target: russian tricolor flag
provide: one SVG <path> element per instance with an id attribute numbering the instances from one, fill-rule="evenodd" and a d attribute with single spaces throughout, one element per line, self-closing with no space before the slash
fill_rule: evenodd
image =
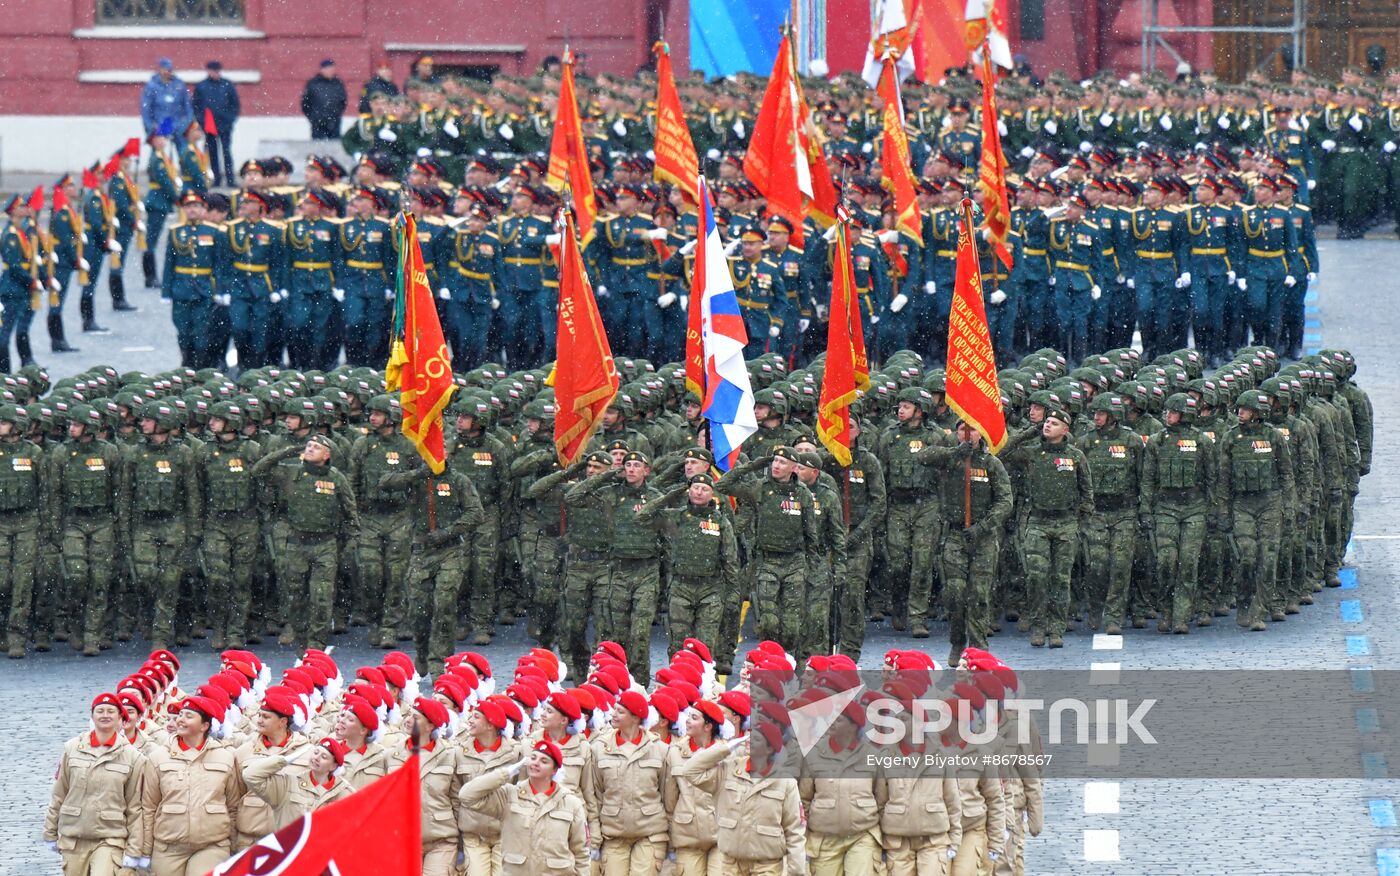
<path id="1" fill-rule="evenodd" d="M 710 424 L 711 448 L 717 467 L 726 472 L 736 463 L 742 443 L 757 430 L 754 408 L 754 398 L 743 354 L 748 339 L 723 246 L 715 223 L 706 181 L 699 178 L 700 210 L 691 299 L 701 307 L 701 333 L 704 355 L 706 388 L 701 411 Z"/>

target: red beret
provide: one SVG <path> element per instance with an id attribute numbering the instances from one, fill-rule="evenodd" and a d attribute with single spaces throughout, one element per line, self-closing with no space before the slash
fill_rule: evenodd
<path id="1" fill-rule="evenodd" d="M 569 721 L 578 720 L 581 716 L 581 708 L 579 702 L 571 692 L 565 691 L 557 691 L 548 696 L 546 703 L 565 716 Z"/>
<path id="2" fill-rule="evenodd" d="M 505 691 L 506 696 L 518 702 L 526 708 L 533 710 L 538 706 L 541 701 L 534 688 L 525 683 L 516 683 L 507 687 Z"/>
<path id="3" fill-rule="evenodd" d="M 700 700 L 694 704 L 694 708 L 706 719 L 716 725 L 716 727 L 722 726 L 727 720 L 723 712 L 717 703 L 709 700 Z"/>
<path id="4" fill-rule="evenodd" d="M 351 694 L 345 697 L 343 703 L 343 709 L 350 712 L 365 728 L 369 732 L 375 731 L 379 725 L 379 719 L 374 707 L 367 698 Z"/>
<path id="5" fill-rule="evenodd" d="M 349 750 L 346 744 L 332 737 L 324 737 L 316 744 L 331 754 L 338 766 L 343 766 L 347 754 Z"/>
<path id="6" fill-rule="evenodd" d="M 123 713 L 121 701 L 115 693 L 105 692 L 97 695 L 93 700 L 91 704 L 90 711 L 101 705 L 110 705 L 118 709 L 119 714 Z"/>
<path id="7" fill-rule="evenodd" d="M 145 705 L 140 696 L 128 690 L 118 692 L 117 696 L 118 700 L 131 712 L 136 715 L 140 715 L 145 710 Z"/>
<path id="8" fill-rule="evenodd" d="M 413 702 L 413 708 L 420 713 L 436 727 L 443 727 L 449 723 L 449 714 L 447 709 L 442 703 L 429 698 L 420 696 Z"/>
<path id="9" fill-rule="evenodd" d="M 505 695 L 497 694 L 486 699 L 500 708 L 508 720 L 518 723 L 522 722 L 525 716 L 523 711 L 517 703 Z"/>
<path id="10" fill-rule="evenodd" d="M 719 704 L 744 717 L 749 717 L 751 713 L 751 701 L 748 694 L 735 690 L 723 692 L 718 699 Z"/>
<path id="11" fill-rule="evenodd" d="M 682 644 L 682 648 L 687 651 L 697 654 L 705 663 L 713 663 L 714 661 L 709 648 L 703 641 L 695 638 L 686 638 Z"/>
<path id="12" fill-rule="evenodd" d="M 435 692 L 443 694 L 451 700 L 456 710 L 461 711 L 468 693 L 463 684 L 459 679 L 451 675 L 443 675 L 436 680 L 433 688 Z"/>
<path id="13" fill-rule="evenodd" d="M 504 731 L 507 724 L 506 714 L 499 703 L 491 701 L 494 698 L 489 698 L 477 704 L 476 710 L 486 722 L 500 731 Z"/>
<path id="14" fill-rule="evenodd" d="M 270 688 L 264 693 L 261 708 L 292 720 L 297 709 L 297 705 L 289 694 Z"/>
<path id="15" fill-rule="evenodd" d="M 768 723 L 760 723 L 756 729 L 757 733 L 763 737 L 767 744 L 771 752 L 776 753 L 783 749 L 783 735 L 781 730 L 776 724 Z"/>
<path id="16" fill-rule="evenodd" d="M 618 704 L 641 720 L 645 721 L 649 714 L 649 704 L 646 697 L 635 691 L 629 690 L 620 694 L 618 698 Z"/>
<path id="17" fill-rule="evenodd" d="M 199 696 L 188 696 L 175 705 L 176 711 L 193 710 L 211 721 L 219 718 L 222 713 L 215 702 L 205 697 Z"/>
<path id="18" fill-rule="evenodd" d="M 668 722 L 673 723 L 679 720 L 683 705 L 679 694 L 664 687 L 653 692 L 650 699 L 651 706 Z"/>
<path id="19" fill-rule="evenodd" d="M 380 686 L 385 685 L 385 677 L 383 673 L 379 668 L 364 666 L 355 669 L 355 677 Z"/>
<path id="20" fill-rule="evenodd" d="M 581 711 L 587 711 L 591 712 L 598 708 L 598 701 L 593 692 L 586 685 L 571 689 L 569 693 L 578 704 Z"/>
<path id="21" fill-rule="evenodd" d="M 178 671 L 181 665 L 178 657 L 168 650 L 164 649 L 156 649 L 148 656 L 148 661 L 156 661 L 164 664 Z"/>
<path id="22" fill-rule="evenodd" d="M 557 767 L 563 765 L 563 754 L 559 746 L 549 739 L 542 739 L 534 744 L 533 751 L 539 751 L 544 753 L 550 757 L 555 763 Z"/>
<path id="23" fill-rule="evenodd" d="M 391 665 L 399 667 L 405 674 L 406 678 L 412 678 L 416 672 L 412 658 L 402 651 L 394 650 L 386 653 L 381 661 L 381 665 Z"/>
<path id="24" fill-rule="evenodd" d="M 697 687 L 683 680 L 679 680 L 668 683 L 667 688 L 673 690 L 682 695 L 685 700 L 688 704 L 693 704 L 701 699 L 701 693 Z"/>
<path id="25" fill-rule="evenodd" d="M 627 662 L 627 656 L 624 648 L 616 642 L 608 640 L 604 640 L 599 643 L 597 649 L 598 652 L 607 654 L 623 664 Z"/>
<path id="26" fill-rule="evenodd" d="M 387 663 L 382 665 L 378 668 L 386 683 L 401 690 L 406 686 L 410 676 L 400 667 L 393 664 Z"/>

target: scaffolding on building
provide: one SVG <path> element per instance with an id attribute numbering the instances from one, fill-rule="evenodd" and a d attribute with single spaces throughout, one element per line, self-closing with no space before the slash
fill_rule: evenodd
<path id="1" fill-rule="evenodd" d="M 1141 47 L 1141 70 L 1145 73 L 1155 68 L 1155 61 L 1158 48 L 1164 49 L 1180 63 L 1186 63 L 1186 59 L 1164 38 L 1168 34 L 1216 33 L 1259 34 L 1291 34 L 1292 66 L 1296 69 L 1304 68 L 1307 62 L 1306 25 L 1306 0 L 1292 0 L 1292 22 L 1288 25 L 1242 25 L 1208 26 L 1184 25 L 1164 26 L 1160 24 L 1160 0 L 1147 0 L 1142 4 L 1143 20 Z M 1268 66 L 1287 43 L 1281 43 L 1258 64 L 1259 69 Z"/>

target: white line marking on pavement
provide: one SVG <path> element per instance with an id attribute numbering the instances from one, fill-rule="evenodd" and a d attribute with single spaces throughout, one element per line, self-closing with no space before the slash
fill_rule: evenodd
<path id="1" fill-rule="evenodd" d="M 1091 862 L 1111 862 L 1120 860 L 1119 849 L 1119 830 L 1084 830 L 1084 860 Z"/>
<path id="2" fill-rule="evenodd" d="M 1122 663 L 1116 662 L 1092 662 L 1090 670 L 1090 685 L 1110 685 L 1117 684 Z"/>
<path id="3" fill-rule="evenodd" d="M 1355 540 L 1395 540 L 1400 539 L 1400 534 L 1377 534 L 1375 535 L 1355 535 L 1351 538 Z"/>
<path id="4" fill-rule="evenodd" d="M 1092 646 L 1093 650 L 1121 650 L 1123 646 L 1123 637 L 1119 635 L 1095 634 L 1092 641 Z"/>
<path id="5" fill-rule="evenodd" d="M 1087 782 L 1084 787 L 1084 813 L 1092 815 L 1115 815 L 1119 813 L 1120 790 L 1120 782 Z"/>
<path id="6" fill-rule="evenodd" d="M 156 347 L 150 346 L 133 346 L 131 347 L 125 347 L 121 349 L 121 352 L 126 353 L 137 353 L 154 352 Z"/>

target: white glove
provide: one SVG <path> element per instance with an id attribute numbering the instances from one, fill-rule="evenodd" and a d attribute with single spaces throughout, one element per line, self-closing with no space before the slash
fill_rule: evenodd
<path id="1" fill-rule="evenodd" d="M 137 860 L 139 860 L 138 870 L 145 870 L 149 871 L 151 868 L 151 857 L 142 857 Z"/>
<path id="2" fill-rule="evenodd" d="M 720 159 L 721 155 L 720 151 L 716 148 L 709 148 L 706 153 L 706 158 L 710 160 L 716 160 Z"/>
<path id="3" fill-rule="evenodd" d="M 1306 281 L 1309 283 L 1315 282 L 1317 277 L 1317 272 L 1308 272 L 1305 276 Z"/>
<path id="4" fill-rule="evenodd" d="M 1352 128 L 1354 131 L 1359 132 L 1363 129 L 1364 124 L 1359 115 L 1353 115 L 1348 121 L 1348 126 Z"/>
<path id="5" fill-rule="evenodd" d="M 61 291 L 62 287 L 56 279 L 51 278 L 49 282 L 49 286 L 53 291 L 57 292 Z"/>
<path id="6" fill-rule="evenodd" d="M 879 323 L 879 315 L 872 315 L 869 320 L 870 324 L 874 325 Z"/>
<path id="7" fill-rule="evenodd" d="M 1173 126 L 1172 118 L 1168 115 L 1164 115 L 1159 118 L 1159 124 L 1164 131 L 1170 131 Z"/>
<path id="8" fill-rule="evenodd" d="M 997 129 L 1000 136 L 1005 137 L 1009 135 L 1009 131 L 1003 119 L 998 119 L 997 124 Z"/>
<path id="9" fill-rule="evenodd" d="M 680 255 L 687 256 L 694 252 L 698 241 L 692 240 L 689 241 L 680 248 Z"/>
<path id="10" fill-rule="evenodd" d="M 389 142 L 394 142 L 398 139 L 396 134 L 389 128 L 385 127 L 380 129 L 377 135 L 379 139 Z"/>
<path id="11" fill-rule="evenodd" d="M 432 150 L 427 147 L 420 147 L 416 152 L 417 157 L 424 158 L 428 157 L 432 155 Z"/>
<path id="12" fill-rule="evenodd" d="M 892 313 L 899 313 L 908 302 L 907 296 L 902 293 L 898 293 L 891 301 L 889 308 Z"/>
<path id="13" fill-rule="evenodd" d="M 1120 274 L 1115 277 L 1115 282 L 1120 285 L 1125 284 L 1125 275 Z"/>
<path id="14" fill-rule="evenodd" d="M 118 217 L 114 216 L 111 221 L 113 229 L 119 229 L 121 225 L 120 219 Z"/>
<path id="15" fill-rule="evenodd" d="M 1020 155 L 1025 158 L 1031 158 L 1035 154 L 1035 150 L 1029 146 L 1025 146 L 1020 151 Z"/>
<path id="16" fill-rule="evenodd" d="M 127 869 L 140 869 L 140 858 L 124 855 L 121 861 L 121 867 Z"/>
<path id="17" fill-rule="evenodd" d="M 513 140 L 514 134 L 513 129 L 507 122 L 498 127 L 498 132 L 504 140 Z"/>
<path id="18" fill-rule="evenodd" d="M 1232 123 L 1228 116 L 1220 116 L 1217 123 L 1222 130 L 1228 129 Z"/>
<path id="19" fill-rule="evenodd" d="M 1053 274 L 1048 280 L 1048 285 L 1053 287 L 1057 284 L 1057 279 Z"/>
<path id="20" fill-rule="evenodd" d="M 527 757 L 520 760 L 509 765 L 507 768 L 508 773 L 513 776 L 519 773 L 520 770 L 527 765 L 529 758 Z"/>
<path id="21" fill-rule="evenodd" d="M 88 236 L 85 232 L 81 234 L 81 242 L 85 244 L 89 242 Z"/>
<path id="22" fill-rule="evenodd" d="M 44 841 L 43 844 L 46 849 L 56 854 L 60 853 L 59 852 L 56 841 Z"/>
<path id="23" fill-rule="evenodd" d="M 595 848 L 590 850 L 589 855 L 590 860 L 597 861 L 601 859 L 601 849 Z"/>
<path id="24" fill-rule="evenodd" d="M 781 332 L 781 328 L 776 325 L 770 325 L 769 328 L 768 333 L 771 338 L 778 338 Z"/>
<path id="25" fill-rule="evenodd" d="M 390 301 L 394 300 L 395 296 L 395 291 L 392 289 L 384 289 L 384 296 L 386 301 Z"/>
<path id="26" fill-rule="evenodd" d="M 1082 153 L 1090 153 L 1093 149 L 1093 144 L 1086 140 L 1080 142 L 1078 149 Z"/>
<path id="27" fill-rule="evenodd" d="M 741 118 L 733 124 L 732 129 L 739 138 L 744 138 L 746 134 L 746 128 Z"/>
<path id="28" fill-rule="evenodd" d="M 1247 291 L 1248 287 L 1247 280 L 1244 278 L 1239 278 L 1237 282 L 1238 288 L 1242 291 Z"/>
<path id="29" fill-rule="evenodd" d="M 834 240 L 838 232 L 838 225 L 833 224 L 824 231 L 822 237 L 828 242 Z"/>
<path id="30" fill-rule="evenodd" d="M 81 258 L 78 261 L 78 266 L 80 270 L 85 271 L 89 271 L 91 267 L 89 262 L 85 259 Z"/>
<path id="31" fill-rule="evenodd" d="M 344 302 L 346 294 L 344 288 L 334 288 L 332 291 L 333 296 L 337 302 Z"/>
<path id="32" fill-rule="evenodd" d="M 1329 152 L 1333 151 L 1336 147 L 1336 142 L 1330 138 L 1321 141 L 1320 145 L 1323 150 Z"/>
<path id="33" fill-rule="evenodd" d="M 663 228 L 657 228 L 642 232 L 642 237 L 647 240 L 652 241 L 665 240 L 668 236 L 668 231 Z"/>
<path id="34" fill-rule="evenodd" d="M 946 856 L 949 860 L 953 860 L 956 856 L 958 850 L 956 846 L 949 846 L 946 851 Z"/>
<path id="35" fill-rule="evenodd" d="M 995 289 L 988 298 L 993 305 L 999 305 L 1003 303 L 1007 300 L 1007 295 L 1002 289 Z"/>
<path id="36" fill-rule="evenodd" d="M 136 223 L 135 227 L 138 232 L 145 232 L 147 229 L 146 222 L 138 220 Z"/>
<path id="37" fill-rule="evenodd" d="M 227 294 L 213 295 L 213 300 L 216 305 L 223 307 L 227 307 L 231 306 L 231 295 Z"/>
<path id="38" fill-rule="evenodd" d="M 604 285 L 600 285 L 596 287 L 595 291 L 598 297 L 605 298 L 609 296 L 609 289 Z"/>
<path id="39" fill-rule="evenodd" d="M 443 132 L 447 134 L 450 137 L 455 139 L 459 136 L 460 132 L 454 118 L 449 118 L 443 125 Z"/>
<path id="40" fill-rule="evenodd" d="M 1295 286 L 1297 282 L 1295 277 L 1291 275 L 1286 275 L 1283 282 L 1286 287 L 1291 288 Z"/>
<path id="41" fill-rule="evenodd" d="M 731 256 L 738 252 L 741 246 L 742 242 L 740 239 L 736 239 L 725 248 L 725 254 Z"/>
<path id="42" fill-rule="evenodd" d="M 108 241 L 108 250 L 113 253 L 119 253 L 123 251 L 121 244 L 117 241 L 113 239 Z"/>
<path id="43" fill-rule="evenodd" d="M 672 292 L 667 292 L 657 297 L 656 302 L 660 309 L 666 309 L 676 301 L 678 296 Z"/>
<path id="44" fill-rule="evenodd" d="M 936 282 L 931 280 L 924 283 L 924 290 L 925 294 L 930 295 L 936 294 Z"/>
<path id="45" fill-rule="evenodd" d="M 1388 153 L 1394 153 L 1397 148 L 1397 144 L 1393 141 L 1387 141 L 1382 147 L 1384 152 Z"/>
<path id="46" fill-rule="evenodd" d="M 1309 191 L 1315 189 L 1316 185 L 1316 179 L 1309 179 L 1307 182 L 1307 187 Z"/>
<path id="47" fill-rule="evenodd" d="M 50 251 L 50 263 L 57 264 L 59 260 L 57 251 Z"/>
<path id="48" fill-rule="evenodd" d="M 1131 289 L 1135 289 L 1135 279 L 1129 278 L 1126 282 L 1127 288 Z"/>
<path id="49" fill-rule="evenodd" d="M 737 750 L 747 742 L 747 736 L 737 735 L 724 741 L 725 746 L 731 751 Z"/>
<path id="50" fill-rule="evenodd" d="M 1100 299 L 1101 295 L 1101 288 L 1098 284 L 1091 287 L 1090 294 L 1091 300 L 1096 301 Z"/>
<path id="51" fill-rule="evenodd" d="M 438 291 L 438 298 L 442 300 L 450 300 L 451 296 L 450 290 L 446 287 L 441 287 Z"/>
<path id="52" fill-rule="evenodd" d="M 891 229 L 880 231 L 877 235 L 878 240 L 882 243 L 897 243 L 899 238 L 899 231 Z"/>
<path id="53" fill-rule="evenodd" d="M 799 318 L 799 332 L 804 335 L 808 330 L 810 328 L 811 320 L 806 318 Z"/>
<path id="54" fill-rule="evenodd" d="M 683 312 L 688 312 L 689 296 L 685 295 L 679 296 L 679 301 L 680 307 Z"/>
<path id="55" fill-rule="evenodd" d="M 1240 130 L 1242 131 L 1246 130 L 1250 127 L 1252 123 L 1252 119 L 1247 115 L 1242 121 L 1240 125 Z"/>
<path id="56" fill-rule="evenodd" d="M 494 311 L 499 309 L 501 303 L 498 298 L 493 297 L 491 300 L 491 309 Z"/>
<path id="57" fill-rule="evenodd" d="M 1227 272 L 1227 285 L 1235 285 L 1237 277 L 1236 273 L 1232 270 Z"/>
<path id="58" fill-rule="evenodd" d="M 559 245 L 562 240 L 562 235 L 559 233 L 552 233 L 545 236 L 544 240 L 547 245 Z"/>
<path id="59" fill-rule="evenodd" d="M 1181 274 L 1177 281 L 1177 288 L 1185 288 L 1190 285 L 1192 277 L 1189 271 L 1188 271 Z"/>
<path id="60" fill-rule="evenodd" d="M 1098 117 L 1099 124 L 1104 127 L 1108 127 L 1112 125 L 1114 121 L 1114 116 L 1106 111 Z"/>
<path id="61" fill-rule="evenodd" d="M 826 320 L 829 309 L 827 305 L 821 304 L 817 304 L 816 309 L 816 315 L 819 320 Z"/>
<path id="62" fill-rule="evenodd" d="M 626 136 L 627 132 L 627 127 L 621 119 L 617 119 L 612 126 L 612 130 L 619 136 Z"/>
<path id="63" fill-rule="evenodd" d="M 1052 135 L 1058 134 L 1058 123 L 1053 119 L 1049 119 L 1044 123 L 1043 127 L 1046 132 Z"/>

